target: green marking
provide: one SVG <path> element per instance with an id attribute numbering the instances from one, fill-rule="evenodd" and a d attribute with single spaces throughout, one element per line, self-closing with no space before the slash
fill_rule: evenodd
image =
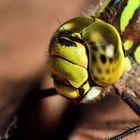
<path id="1" fill-rule="evenodd" d="M 140 44 L 135 51 L 134 54 L 134 55 L 136 62 L 140 64 Z"/>
<path id="2" fill-rule="evenodd" d="M 131 70 L 132 68 L 131 62 L 130 61 L 128 57 L 125 57 L 124 62 L 125 60 L 124 72 L 127 72 Z"/>
<path id="3" fill-rule="evenodd" d="M 129 50 L 133 45 L 134 42 L 131 40 L 125 40 L 124 44 L 124 48 L 125 50 Z"/>
<path id="4" fill-rule="evenodd" d="M 134 55 L 136 62 L 140 64 L 140 44 L 135 51 L 134 54 Z"/>
<path id="5" fill-rule="evenodd" d="M 129 23 L 130 20 L 132 19 L 135 12 L 138 8 L 140 5 L 140 0 L 128 0 L 128 2 L 123 11 L 122 12 L 120 20 L 120 28 L 122 32 L 123 32 Z"/>

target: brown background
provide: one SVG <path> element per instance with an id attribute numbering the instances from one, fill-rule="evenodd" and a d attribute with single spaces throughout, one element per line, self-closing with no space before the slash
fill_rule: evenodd
<path id="1" fill-rule="evenodd" d="M 84 10 L 86 12 L 88 7 L 95 1 L 89 0 L 42 0 L 6 0 L 8 1 L 1 0 L 0 3 L 0 129 L 4 126 L 7 121 L 17 109 L 23 100 L 23 98 L 38 81 L 42 88 L 46 88 L 52 86 L 52 82 L 48 76 L 48 66 L 47 62 L 48 54 L 48 47 L 49 41 L 53 33 L 60 24 L 58 20 L 62 23 L 67 20 L 76 16 L 79 16 Z M 95 139 L 92 137 L 100 137 L 98 138 L 109 136 L 118 132 L 118 129 L 122 129 L 123 123 L 125 126 L 130 126 L 130 121 L 136 121 L 138 118 L 129 109 L 124 103 L 117 98 L 109 97 L 99 103 L 77 107 L 76 106 L 72 106 L 73 113 L 76 113 L 79 108 L 81 111 L 78 123 L 73 129 L 73 133 L 69 136 L 71 140 L 84 140 Z M 25 126 L 25 139 L 32 139 L 37 140 L 42 139 L 46 139 L 52 135 L 54 135 L 57 130 L 59 130 L 60 120 L 63 116 L 63 112 L 66 109 L 68 102 L 67 100 L 59 96 L 54 96 L 52 97 L 46 98 L 36 102 L 36 105 L 29 115 L 28 121 Z M 130 135 L 130 140 L 137 139 Z M 66 123 L 66 128 L 69 127 L 69 123 Z M 74 116 L 78 114 L 70 114 Z M 67 114 L 72 113 L 68 111 Z M 126 123 L 128 120 L 128 124 Z M 114 124 L 111 122 L 115 122 Z M 115 126 L 115 130 L 113 129 Z"/>

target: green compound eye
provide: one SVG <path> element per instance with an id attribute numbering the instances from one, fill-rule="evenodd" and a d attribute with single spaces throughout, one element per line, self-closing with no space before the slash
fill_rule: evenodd
<path id="1" fill-rule="evenodd" d="M 96 19 L 96 21 L 85 29 L 83 30 L 82 35 L 86 43 L 88 48 L 89 62 L 89 70 L 92 81 L 93 80 L 98 84 L 102 86 L 105 86 L 113 84 L 117 80 L 119 79 L 123 72 L 124 60 L 124 54 L 123 52 L 121 40 L 119 34 L 115 28 L 111 25 L 104 22 L 100 20 Z"/>
<path id="2" fill-rule="evenodd" d="M 50 44 L 50 62 L 51 72 L 54 79 L 54 84 L 57 92 L 66 97 L 72 99 L 80 99 L 84 97 L 92 88 L 91 81 L 97 86 L 107 86 L 112 84 L 118 80 L 121 76 L 123 72 L 123 68 L 124 56 L 122 46 L 121 39 L 118 32 L 113 26 L 102 21 L 98 19 L 95 19 L 91 17 L 79 17 L 69 21 L 65 23 L 55 32 Z M 94 89 L 98 91 L 98 88 Z M 97 94 L 95 96 L 99 96 Z"/>

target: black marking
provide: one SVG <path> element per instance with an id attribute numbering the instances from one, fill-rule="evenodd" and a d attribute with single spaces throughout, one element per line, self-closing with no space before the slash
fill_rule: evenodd
<path id="1" fill-rule="evenodd" d="M 98 49 L 94 42 L 89 42 L 89 44 L 92 50 L 97 52 L 98 50 Z"/>
<path id="2" fill-rule="evenodd" d="M 104 52 L 106 50 L 106 46 L 105 45 L 101 45 L 101 47 L 103 50 Z"/>
<path id="3" fill-rule="evenodd" d="M 95 77 L 93 77 L 95 81 L 98 81 L 98 78 L 94 76 Z"/>
<path id="4" fill-rule="evenodd" d="M 82 86 L 78 88 L 79 93 L 80 97 L 83 97 L 85 90 Z"/>
<path id="5" fill-rule="evenodd" d="M 111 56 L 109 59 L 110 64 L 111 63 L 113 62 L 113 58 Z"/>
<path id="6" fill-rule="evenodd" d="M 81 36 L 81 39 L 77 37 L 74 37 L 70 35 L 69 34 L 68 38 L 75 42 L 77 42 L 83 44 L 85 47 L 86 42 L 85 44 L 84 38 L 83 40 Z"/>
<path id="7" fill-rule="evenodd" d="M 92 80 L 90 76 L 89 75 L 88 82 L 90 86 L 90 87 L 95 86 L 97 86 L 97 84 Z"/>
<path id="8" fill-rule="evenodd" d="M 59 43 L 63 46 L 70 47 L 77 47 L 76 43 L 72 41 L 65 38 L 58 38 L 57 41 Z"/>
<path id="9" fill-rule="evenodd" d="M 106 74 L 109 74 L 110 72 L 110 70 L 108 69 L 106 69 Z"/>
<path id="10" fill-rule="evenodd" d="M 98 48 L 94 45 L 92 46 L 91 47 L 92 50 L 97 52 L 98 50 Z"/>
<path id="11" fill-rule="evenodd" d="M 100 58 L 102 63 L 105 64 L 106 62 L 106 56 L 103 54 L 101 54 Z"/>
<path id="12" fill-rule="evenodd" d="M 91 46 L 96 44 L 93 42 L 89 42 L 89 46 L 90 44 Z"/>
<path id="13" fill-rule="evenodd" d="M 95 55 L 92 55 L 92 62 L 96 63 L 96 59 Z"/>
<path id="14" fill-rule="evenodd" d="M 97 70 L 100 75 L 102 73 L 102 69 L 98 67 L 97 66 Z"/>
<path id="15" fill-rule="evenodd" d="M 124 56 L 126 56 L 126 53 L 123 42 L 122 43 L 121 42 L 122 46 Z"/>

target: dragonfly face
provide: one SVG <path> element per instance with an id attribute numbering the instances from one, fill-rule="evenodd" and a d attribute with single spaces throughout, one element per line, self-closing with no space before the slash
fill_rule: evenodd
<path id="1" fill-rule="evenodd" d="M 105 0 L 94 16 L 80 17 L 75 18 L 68 21 L 60 26 L 56 31 L 53 36 L 51 40 L 49 49 L 50 55 L 50 61 L 51 73 L 54 80 L 54 85 L 58 93 L 74 101 L 87 102 L 98 98 L 105 93 L 112 92 L 116 92 L 116 91 L 139 97 L 140 97 L 140 0 Z"/>
<path id="2" fill-rule="evenodd" d="M 87 102 L 103 94 L 107 91 L 110 91 L 109 87 L 116 83 L 119 84 L 118 80 L 121 81 L 121 87 L 128 87 L 132 85 L 126 85 L 126 82 L 130 80 L 135 81 L 139 84 L 139 80 L 136 80 L 140 73 L 139 71 L 140 57 L 139 53 L 140 53 L 140 0 L 135 0 L 135 2 L 131 0 L 106 0 L 98 10 L 95 16 L 98 18 L 90 17 L 78 17 L 70 20 L 60 26 L 54 34 L 51 41 L 49 50 L 50 54 L 50 63 L 52 75 L 54 79 L 54 84 L 56 89 L 58 93 L 72 100 L 80 100 L 83 102 Z M 135 66 L 135 74 L 133 74 L 134 68 Z M 138 94 L 139 94 L 139 91 L 134 91 Z M 124 76 L 126 75 L 131 75 L 128 77 Z"/>
<path id="3" fill-rule="evenodd" d="M 50 53 L 51 57 L 50 62 L 51 62 L 52 74 L 54 78 L 55 87 L 59 93 L 68 98 L 73 99 L 83 99 L 89 92 L 92 88 L 93 99 L 98 95 L 94 89 L 102 89 L 102 87 L 106 87 L 112 84 L 118 80 L 121 76 L 123 72 L 124 60 L 124 54 L 121 39 L 119 34 L 117 30 L 110 24 L 106 23 L 103 21 L 95 18 L 89 17 L 79 17 L 69 21 L 65 23 L 57 30 L 52 39 L 50 46 Z M 78 24 L 87 22 L 85 26 Z M 91 101 L 91 96 L 90 99 Z"/>

